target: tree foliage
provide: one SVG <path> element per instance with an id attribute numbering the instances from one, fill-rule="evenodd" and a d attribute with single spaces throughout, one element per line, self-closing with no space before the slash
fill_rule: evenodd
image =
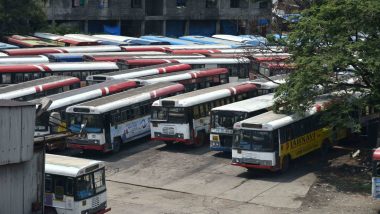
<path id="1" fill-rule="evenodd" d="M 289 38 L 289 49 L 297 66 L 297 71 L 289 76 L 287 84 L 281 85 L 276 93 L 277 99 L 275 109 L 290 112 L 303 112 L 308 108 L 312 106 L 317 96 L 330 92 L 340 92 L 339 97 L 341 101 L 337 103 L 335 107 L 331 108 L 329 118 L 337 126 L 357 125 L 357 119 L 351 116 L 350 112 L 368 104 L 378 106 L 380 102 L 380 18 L 380 0 L 325 0 L 317 2 L 309 9 L 305 10 L 299 23 L 295 24 Z M 352 93 L 362 93 L 361 97 L 354 97 Z"/>
<path id="2" fill-rule="evenodd" d="M 0 35 L 13 34 L 27 34 L 43 27 L 46 23 L 46 16 L 43 7 L 44 0 L 0 0 Z"/>

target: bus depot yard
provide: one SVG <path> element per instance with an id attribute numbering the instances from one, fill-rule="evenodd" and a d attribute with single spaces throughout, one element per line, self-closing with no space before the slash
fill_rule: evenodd
<path id="1" fill-rule="evenodd" d="M 95 35 L 69 34 L 63 36 L 37 32 L 33 36 L 10 35 L 6 41 L 19 46 L 0 50 L 5 56 L 0 57 L 0 97 L 5 107 L 27 106 L 36 111 L 36 118 L 30 121 L 35 145 L 40 145 L 40 156 L 45 148 L 50 154 L 46 154 L 44 182 L 44 199 L 33 202 L 33 210 L 38 211 L 44 206 L 46 213 L 293 213 L 376 213 L 380 207 L 370 196 L 372 186 L 373 198 L 380 197 L 377 179 L 371 183 L 372 162 L 368 142 L 358 143 L 360 138 L 352 138 L 349 129 L 332 127 L 321 117 L 343 92 L 329 91 L 319 96 L 303 114 L 274 113 L 274 93 L 280 84 L 284 84 L 288 75 L 296 71 L 293 63 L 289 62 L 291 56 L 283 46 L 270 46 L 264 37 L 242 35 L 190 36 L 175 38 L 160 36 L 144 36 L 137 38 L 109 35 Z M 372 105 L 355 111 L 365 130 L 378 115 Z M 4 124 L 14 125 L 9 115 L 2 113 Z M 339 71 L 337 78 L 353 80 L 349 75 Z M 348 94 L 352 98 L 363 96 L 364 92 Z M 8 136 L 11 128 L 2 130 L 3 136 Z M 380 153 L 373 161 L 380 160 Z"/>
<path id="2" fill-rule="evenodd" d="M 363 154 L 355 158 L 350 157 L 356 150 L 348 144 L 344 149 L 338 148 L 332 150 L 328 158 L 328 163 L 322 164 L 320 160 L 320 154 L 316 152 L 293 162 L 290 170 L 285 174 L 266 172 L 249 173 L 243 168 L 231 166 L 230 155 L 208 150 L 208 146 L 190 149 L 182 144 L 167 146 L 161 142 L 151 141 L 147 138 L 123 146 L 118 154 L 112 155 L 86 154 L 66 151 L 72 155 L 92 159 L 99 159 L 106 162 L 106 170 L 108 198 L 108 204 L 112 209 L 112 213 L 256 213 L 376 213 L 380 205 L 370 198 L 371 180 L 370 170 L 362 165 L 363 161 L 357 161 L 367 155 Z"/>

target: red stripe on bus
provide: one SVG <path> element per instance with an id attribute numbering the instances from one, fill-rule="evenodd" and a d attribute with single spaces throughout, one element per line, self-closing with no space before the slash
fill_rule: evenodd
<path id="1" fill-rule="evenodd" d="M 102 96 L 108 95 L 107 94 L 107 90 L 104 88 L 99 89 L 101 90 Z"/>
<path id="2" fill-rule="evenodd" d="M 118 92 L 123 91 L 130 88 L 134 88 L 138 86 L 136 82 L 132 81 L 126 81 L 128 82 L 124 82 L 112 85 L 108 87 L 109 91 L 110 94 Z"/>
<path id="3" fill-rule="evenodd" d="M 159 89 L 155 90 L 151 92 L 150 93 L 151 98 L 155 98 L 171 94 L 178 92 L 184 91 L 185 89 L 185 87 L 181 84 L 174 84 L 176 85 L 169 86 Z"/>
<path id="4" fill-rule="evenodd" d="M 142 48 L 138 47 L 122 47 L 123 52 L 124 51 L 131 52 L 138 52 L 151 51 L 166 52 L 167 49 L 163 47 L 140 47 Z"/>
<path id="5" fill-rule="evenodd" d="M 40 65 L 36 65 L 42 67 L 43 68 L 45 72 L 50 72 L 53 70 L 49 69 L 51 68 L 44 64 L 38 64 Z"/>
<path id="6" fill-rule="evenodd" d="M 191 69 L 191 65 L 185 64 L 180 64 L 178 65 L 174 65 L 165 67 L 167 73 L 169 73 L 177 71 L 189 70 Z"/>
<path id="7" fill-rule="evenodd" d="M 249 91 L 256 90 L 257 88 L 255 84 L 251 83 L 247 83 L 239 85 L 229 88 L 229 89 L 233 95 L 238 94 L 244 93 Z"/>
<path id="8" fill-rule="evenodd" d="M 34 87 L 36 92 L 37 93 L 41 92 L 41 90 L 40 86 L 36 86 Z"/>
<path id="9" fill-rule="evenodd" d="M 42 87 L 41 85 L 43 91 L 49 90 L 52 89 L 59 88 L 65 86 L 74 85 L 72 84 L 80 83 L 80 79 L 75 77 L 62 81 L 56 82 L 43 84 Z"/>
<path id="10" fill-rule="evenodd" d="M 31 72 L 29 73 L 36 72 L 41 72 L 39 68 L 33 65 L 1 65 L 0 68 L 0 73 L 26 73 Z"/>
<path id="11" fill-rule="evenodd" d="M 202 54 L 219 53 L 223 53 L 219 50 L 215 49 L 196 49 L 194 50 L 174 50 L 170 52 L 173 54 Z"/>
<path id="12" fill-rule="evenodd" d="M 63 53 L 61 52 L 67 53 L 67 51 L 57 48 L 24 48 L 20 49 L 13 49 L 3 50 L 3 52 L 4 52 L 11 56 L 24 55 L 39 55 L 51 53 Z"/>
<path id="13" fill-rule="evenodd" d="M 196 77 L 199 78 L 205 77 L 212 76 L 220 74 L 224 74 L 228 73 L 228 69 L 224 68 L 215 68 L 213 69 L 203 70 L 201 71 L 193 72 L 193 74 L 196 74 Z"/>

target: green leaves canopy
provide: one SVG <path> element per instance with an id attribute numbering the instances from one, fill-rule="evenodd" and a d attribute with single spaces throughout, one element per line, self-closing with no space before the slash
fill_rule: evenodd
<path id="1" fill-rule="evenodd" d="M 301 19 L 290 34 L 290 44 L 289 48 L 297 65 L 297 71 L 288 77 L 288 83 L 280 86 L 277 94 L 276 109 L 288 112 L 303 112 L 313 104 L 317 96 L 326 92 L 339 91 L 344 93 L 339 98 L 343 101 L 331 109 L 330 119 L 337 125 L 344 126 L 357 124 L 358 120 L 350 116 L 350 112 L 367 104 L 378 105 L 380 100 L 380 1 L 376 0 L 324 0 L 304 11 Z M 351 77 L 346 79 L 337 76 L 349 68 Z M 355 92 L 363 92 L 367 95 L 356 99 L 351 95 Z"/>
<path id="2" fill-rule="evenodd" d="M 13 34 L 27 34 L 43 27 L 46 23 L 45 17 L 45 13 L 43 8 L 43 4 L 44 0 L 0 0 L 0 35 Z"/>

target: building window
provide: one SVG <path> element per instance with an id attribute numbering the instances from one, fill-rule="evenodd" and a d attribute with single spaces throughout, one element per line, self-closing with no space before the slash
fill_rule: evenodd
<path id="1" fill-rule="evenodd" d="M 239 8 L 240 6 L 240 0 L 230 0 L 230 8 Z"/>
<path id="2" fill-rule="evenodd" d="M 72 7 L 75 7 L 73 8 L 77 7 L 81 7 L 85 6 L 85 4 L 86 0 L 72 0 Z"/>
<path id="3" fill-rule="evenodd" d="M 267 2 L 269 1 L 263 1 L 259 3 L 259 8 L 262 9 L 268 8 L 269 3 Z"/>
<path id="4" fill-rule="evenodd" d="M 216 8 L 218 3 L 218 1 L 216 0 L 206 0 L 206 8 Z"/>
<path id="5" fill-rule="evenodd" d="M 109 0 L 99 0 L 99 7 L 102 8 L 109 8 Z"/>
<path id="6" fill-rule="evenodd" d="M 176 0 L 176 6 L 180 8 L 185 7 L 186 7 L 186 0 Z"/>
<path id="7" fill-rule="evenodd" d="M 142 1 L 140 0 L 132 0 L 131 3 L 131 8 L 142 8 Z"/>

